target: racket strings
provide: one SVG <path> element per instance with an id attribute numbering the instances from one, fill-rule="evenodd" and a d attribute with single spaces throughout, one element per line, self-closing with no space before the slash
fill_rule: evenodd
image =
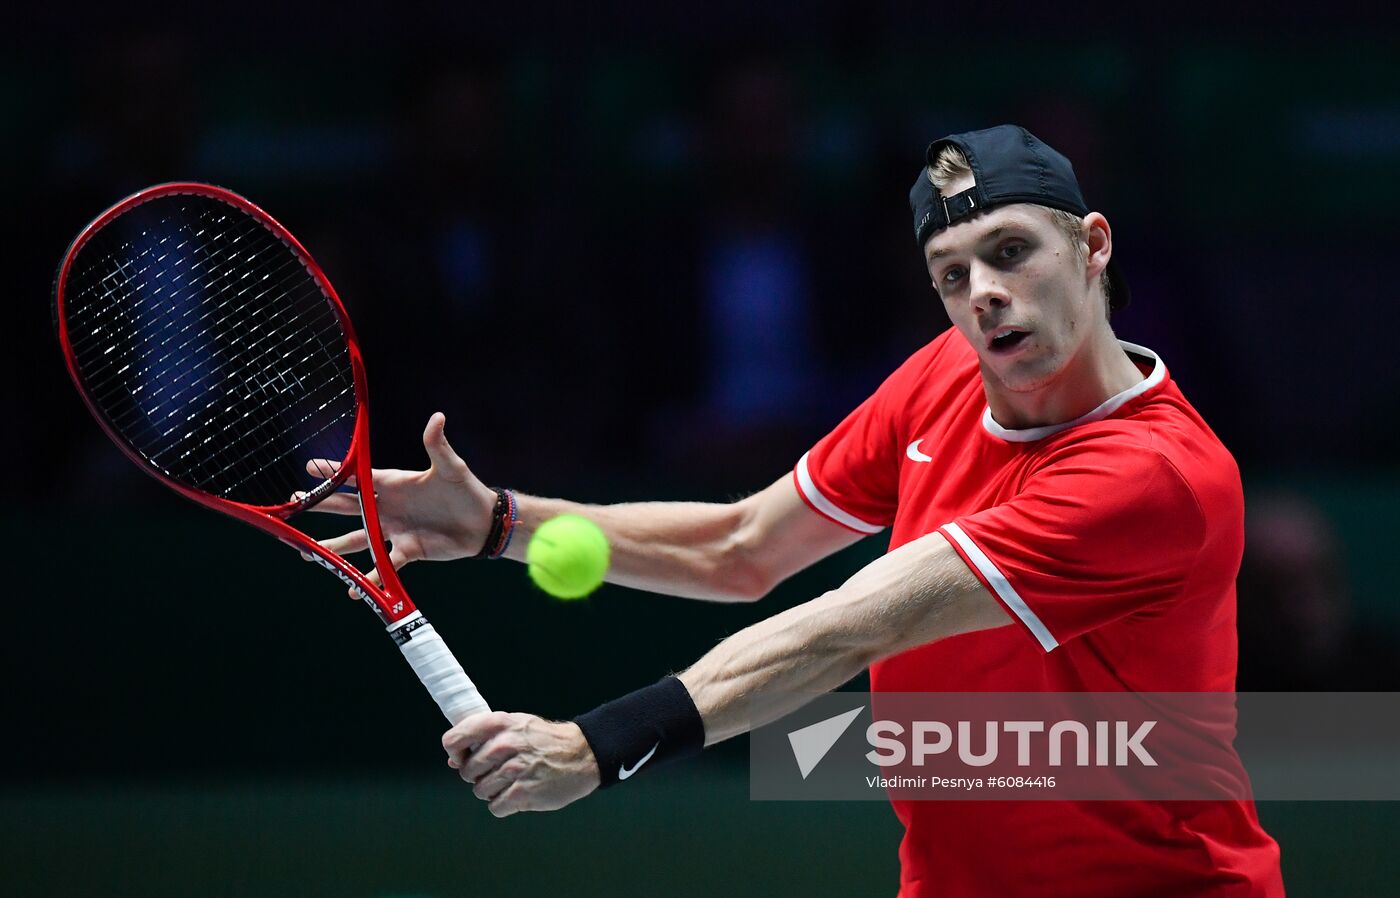
<path id="1" fill-rule="evenodd" d="M 168 248 L 162 246 L 171 239 L 169 234 L 158 237 L 156 249 L 161 254 L 141 253 L 139 257 L 130 240 L 122 241 L 118 246 L 111 230 L 99 231 L 93 238 L 92 247 L 107 245 L 111 271 L 100 280 L 104 290 L 104 299 L 110 299 L 116 293 L 116 299 L 98 312 L 119 314 L 131 308 L 118 305 L 124 297 L 116 291 L 120 288 L 129 288 L 136 280 L 157 265 L 162 265 L 150 276 L 155 277 L 170 275 L 172 284 L 182 281 L 187 273 L 197 273 L 198 266 L 207 266 L 209 255 L 206 245 L 190 242 L 205 236 L 206 230 L 202 229 L 183 238 L 180 243 Z M 185 253 L 185 270 L 172 271 L 162 263 L 170 252 Z M 239 253 L 231 246 L 242 239 L 242 234 L 231 237 L 229 251 L 224 253 L 223 262 L 229 265 L 239 264 Z M 207 275 L 213 278 L 220 277 L 218 271 Z M 155 287 L 152 292 L 159 293 L 161 288 Z M 166 312 L 173 312 L 173 307 L 167 307 Z M 224 286 L 214 281 L 214 286 Z M 115 280 L 120 275 L 121 283 Z"/>
<path id="2" fill-rule="evenodd" d="M 277 282 L 250 296 L 248 292 L 269 277 L 289 273 L 300 276 L 300 260 L 288 253 L 284 262 L 270 271 L 250 259 L 241 260 L 245 268 L 236 283 L 218 285 L 226 292 L 233 290 L 231 301 L 241 303 L 248 314 L 248 333 L 254 335 L 251 342 L 237 333 L 229 343 L 230 355 L 238 359 L 257 360 L 270 349 L 256 332 L 265 331 L 269 341 L 276 339 L 276 332 L 265 326 L 269 323 L 268 306 L 258 301 L 301 282 L 316 301 L 327 327 L 315 335 L 319 337 L 329 336 L 339 346 L 339 324 L 327 304 L 321 301 L 318 287 L 306 277 L 295 277 Z M 278 371 L 274 379 L 265 380 L 251 370 L 231 370 L 228 378 L 256 384 L 258 389 L 248 391 L 246 398 L 251 401 L 258 395 L 266 396 L 253 412 L 260 413 L 285 394 L 293 381 L 286 374 L 297 365 L 303 365 L 315 354 L 314 350 L 295 360 L 291 355 L 299 350 L 299 344 L 293 344 L 270 366 Z M 235 489 L 247 483 L 269 465 L 284 459 L 289 453 L 271 454 L 264 443 L 238 456 L 220 452 L 205 461 L 202 470 L 205 476 L 214 478 L 248 469 L 227 488 Z M 220 432 L 205 437 L 204 444 L 222 445 L 233 426 L 233 421 Z M 325 411 L 330 400 L 291 421 L 294 426 L 305 425 L 317 411 Z M 310 437 L 322 436 L 333 424 L 312 430 Z M 278 482 L 281 490 L 298 484 L 285 477 Z M 353 390 L 353 383 L 347 383 L 335 397 L 346 395 Z M 197 451 L 198 446 L 181 454 L 185 461 Z M 232 264 L 240 263 L 236 253 L 230 253 Z M 214 311 L 222 311 L 231 304 L 227 301 Z M 247 226 L 261 230 L 257 222 L 248 222 Z M 302 376 L 295 376 L 295 383 L 301 386 Z M 282 385 L 274 391 L 268 388 L 275 383 Z M 216 324 L 222 325 L 228 318 L 226 314 Z M 259 462 L 259 468 L 251 468 L 249 462 Z M 311 371 L 311 375 L 321 375 L 325 371 Z M 206 312 L 201 321 L 215 312 Z"/>
<path id="3" fill-rule="evenodd" d="M 236 489 L 246 483 L 260 472 L 263 468 L 250 469 L 235 465 L 230 465 L 220 471 L 249 470 L 250 472 L 230 486 L 230 490 Z M 309 439 L 313 439 L 323 433 L 338 425 L 337 421 L 331 421 L 310 435 Z M 288 458 L 299 450 L 299 446 L 287 450 L 272 461 L 281 461 Z M 331 472 L 324 474 L 324 479 L 329 479 Z M 296 484 L 291 481 L 290 486 L 295 490 Z M 290 496 L 290 490 L 284 497 Z M 318 465 L 318 469 L 322 466 Z"/>
<path id="4" fill-rule="evenodd" d="M 121 263 L 119 255 L 110 255 L 108 260 L 126 280 L 108 289 L 103 298 L 111 300 L 106 307 L 96 313 L 100 317 L 109 316 L 130 325 L 140 313 L 148 298 L 159 300 L 164 287 L 148 281 L 135 281 L 158 262 L 154 260 L 134 272 L 128 271 L 133 265 Z M 204 303 L 210 305 L 210 309 L 194 321 L 181 325 L 171 318 L 178 303 L 187 300 L 175 289 L 168 294 L 170 300 L 156 311 L 167 317 L 156 324 L 169 328 L 169 335 L 158 343 L 163 349 L 177 336 L 191 333 L 195 328 L 215 329 L 227 326 L 227 317 L 210 321 L 206 319 L 222 310 L 227 310 L 228 303 L 209 303 L 209 299 L 219 297 L 217 292 L 203 297 Z M 148 368 L 168 361 L 172 354 L 187 348 L 192 337 L 187 336 L 181 343 L 171 345 L 161 357 L 148 361 Z M 206 261 L 207 251 L 202 247 L 194 247 L 190 252 L 190 268 Z M 220 282 L 220 275 L 213 271 L 209 285 L 218 290 L 227 290 L 229 285 Z M 296 268 L 298 263 L 294 257 L 287 257 L 281 268 Z M 178 284 L 186 273 L 177 271 L 171 278 L 172 285 Z M 89 387 L 95 393 L 105 385 L 95 380 Z M 200 285 L 191 279 L 186 286 L 196 290 Z M 158 278 L 167 272 L 158 269 L 151 277 Z M 129 354 L 137 346 L 132 343 L 124 347 Z M 117 253 L 130 251 L 128 245 L 117 249 Z M 81 350 L 83 341 L 74 341 L 75 348 Z M 124 291 L 112 298 L 116 287 Z M 186 244 L 180 244 L 175 251 L 183 251 Z M 327 317 L 334 322 L 334 317 L 327 308 Z M 162 392 L 166 384 L 162 384 L 155 393 Z M 236 257 L 230 257 L 230 265 L 237 262 Z M 125 360 L 119 355 L 115 361 Z M 178 381 L 183 373 L 173 380 Z"/>
<path id="5" fill-rule="evenodd" d="M 236 337 L 230 344 L 230 349 L 239 353 L 239 357 L 247 359 L 242 369 L 235 368 L 225 372 L 207 369 L 187 378 L 184 371 L 146 396 L 143 405 L 152 424 L 158 420 L 167 421 L 179 411 L 186 411 L 185 420 L 196 417 L 198 411 L 189 411 L 185 404 L 191 392 L 208 386 L 209 379 L 217 377 L 239 377 L 249 373 L 258 367 L 259 352 L 267 348 L 256 343 L 247 343 Z M 154 367 L 166 364 L 175 350 L 173 349 L 159 359 L 136 372 L 138 377 L 147 373 Z M 123 384 L 117 382 L 111 390 L 96 394 L 100 401 L 108 401 L 123 389 Z M 339 322 L 332 321 L 316 336 L 326 336 L 339 333 Z M 286 363 L 299 347 L 294 344 L 277 361 Z M 128 426 L 139 414 L 140 409 L 129 412 L 129 420 L 117 422 L 119 426 Z M 165 395 L 167 387 L 177 387 L 174 391 Z M 105 385 L 93 384 L 95 392 Z M 168 436 L 168 431 L 162 431 L 162 436 Z M 158 414 L 168 406 L 164 415 Z M 277 335 L 269 333 L 269 340 Z M 310 357 L 309 353 L 302 361 Z"/>
<path id="6" fill-rule="evenodd" d="M 161 347 L 166 349 L 165 355 L 153 360 L 148 360 L 147 367 L 157 366 L 167 361 L 173 354 L 186 348 L 189 342 L 188 337 L 184 342 L 166 347 L 180 332 L 172 329 L 171 335 L 161 342 Z M 195 321 L 188 324 L 182 330 L 187 331 L 194 327 L 209 327 L 216 328 L 225 326 L 228 318 L 211 321 L 204 320 L 219 311 L 221 307 L 215 306 Z M 132 304 L 131 313 L 138 313 L 144 301 L 140 291 L 146 284 L 136 286 L 138 299 Z M 114 310 L 112 314 L 122 315 L 120 300 L 113 302 Z M 171 291 L 170 296 L 173 302 L 181 301 L 178 291 Z M 107 384 L 94 382 L 91 386 L 94 391 L 100 390 Z M 163 392 L 167 384 L 162 384 L 153 395 Z M 119 356 L 113 361 L 125 361 L 124 357 Z M 152 292 L 159 293 L 162 288 L 156 287 Z M 167 321 L 160 324 L 167 326 L 174 322 Z M 113 374 L 120 374 L 123 369 L 119 369 Z M 129 283 L 122 286 L 128 288 L 132 287 Z M 192 284 L 191 289 L 197 286 Z M 180 379 L 177 375 L 176 382 Z M 117 378 L 113 377 L 108 382 Z M 145 269 L 138 273 L 144 273 Z"/>
<path id="7" fill-rule="evenodd" d="M 307 458 L 344 458 L 350 445 L 357 403 L 344 330 L 332 303 L 299 254 L 250 213 L 210 197 L 183 194 L 159 197 L 127 211 L 91 236 L 71 264 L 64 304 L 70 342 L 86 393 L 117 433 L 154 468 L 186 485 L 225 498 L 262 506 L 284 504 L 293 491 L 315 488 L 303 466 Z"/>
<path id="8" fill-rule="evenodd" d="M 209 316 L 220 310 L 227 310 L 230 306 L 230 301 L 214 304 L 214 308 L 200 316 L 193 324 L 187 324 L 177 330 L 171 330 L 172 335 L 159 342 L 163 348 L 176 335 L 184 335 L 199 327 L 220 327 L 225 326 L 231 314 L 227 312 L 222 318 L 211 322 L 207 320 Z M 185 407 L 173 400 L 179 400 L 182 393 L 215 375 L 223 375 L 230 379 L 238 379 L 245 375 L 243 371 L 233 370 L 228 372 L 206 371 L 203 376 L 195 378 L 170 398 L 171 410 L 164 416 L 166 420 L 157 425 L 154 420 L 148 422 L 158 427 L 161 426 L 178 411 L 184 411 Z M 139 313 L 145 295 L 154 295 L 159 299 L 159 294 L 163 288 L 156 285 L 152 290 L 152 283 L 142 283 L 139 287 L 144 288 L 136 292 L 137 300 L 130 305 L 133 311 Z M 160 432 L 160 438 L 169 438 L 175 428 L 208 412 L 210 408 L 206 407 L 202 409 L 196 408 L 184 415 L 182 419 L 174 421 L 171 427 Z M 239 353 L 233 357 L 249 359 L 256 363 L 258 357 L 242 351 L 246 349 L 255 348 L 244 345 L 241 336 L 235 335 L 229 345 L 230 351 Z M 168 361 L 174 352 L 186 349 L 193 338 L 187 336 L 183 341 L 168 351 L 160 358 L 155 360 L 155 365 L 159 365 Z M 222 432 L 206 436 L 202 442 L 206 448 L 212 443 L 216 450 L 222 443 L 212 442 L 217 438 L 225 437 L 232 426 L 231 422 Z M 140 408 L 133 413 L 129 413 L 126 417 L 115 422 L 120 428 L 129 428 L 140 415 Z M 207 459 L 203 465 L 205 475 L 216 475 L 222 471 L 229 469 L 232 465 L 225 465 L 222 469 L 210 470 L 210 463 Z M 161 265 L 168 253 L 164 253 L 138 272 L 138 276 L 154 265 Z M 146 406 L 147 418 L 154 419 L 159 417 L 160 406 L 154 407 Z M 281 268 L 297 268 L 300 261 L 289 255 Z M 227 292 L 232 285 L 219 282 L 219 278 L 210 279 L 212 285 Z M 247 301 L 246 288 L 231 297 L 231 301 Z M 199 447 L 186 448 L 181 455 L 181 460 L 188 460 Z M 251 460 L 254 456 L 248 452 L 232 461 L 236 464 Z M 237 265 L 240 261 L 238 252 L 230 252 L 228 256 L 229 263 Z M 259 308 L 249 305 L 247 309 L 252 320 L 258 317 Z M 201 253 L 201 249 L 195 248 L 191 261 L 196 264 L 200 261 L 198 257 Z M 327 306 L 325 315 L 332 319 L 332 326 L 338 331 L 338 322 L 334 322 L 334 317 Z M 170 380 L 176 383 L 185 378 L 185 372 L 181 371 Z M 158 454 L 147 459 L 158 465 L 162 460 L 160 456 L 165 453 Z M 250 260 L 243 260 L 253 273 L 256 273 L 256 265 Z M 159 267 L 152 278 L 158 279 L 167 270 Z M 279 285 L 274 284 L 253 300 L 268 294 Z M 148 398 L 148 402 L 164 390 L 164 384 Z M 275 460 L 275 458 L 264 456 L 258 460 L 266 462 Z M 179 300 L 179 293 L 171 292 L 171 300 Z M 233 239 L 235 244 L 245 236 L 241 234 Z M 99 397 L 99 399 L 110 399 L 111 393 Z M 178 275 L 170 279 L 173 283 L 180 279 Z M 172 323 L 167 320 L 160 323 L 167 326 Z M 255 324 L 251 329 L 256 330 L 261 324 Z M 151 369 L 152 365 L 147 365 L 143 371 Z M 176 249 L 182 249 L 184 244 L 179 244 Z M 288 350 L 287 356 L 295 350 Z M 254 222 L 253 227 L 261 227 Z M 117 360 L 121 360 L 122 356 L 117 356 Z M 167 307 L 174 303 L 166 303 Z M 246 482 L 246 477 L 240 482 Z M 161 243 L 166 242 L 163 237 Z M 127 287 L 131 286 L 128 282 Z"/>
<path id="9" fill-rule="evenodd" d="M 227 311 L 230 302 L 242 302 L 246 304 L 246 310 L 250 313 L 251 331 L 261 330 L 264 324 L 258 319 L 266 307 L 251 304 L 250 300 L 255 301 L 286 285 L 274 282 L 272 287 L 263 289 L 260 294 L 249 297 L 247 293 L 248 288 L 236 289 L 237 285 L 226 283 L 220 283 L 218 279 L 211 279 L 210 283 L 227 294 L 234 289 L 229 299 L 204 312 L 195 323 L 199 326 L 226 326 L 229 315 Z M 257 450 L 259 446 L 238 456 L 216 451 L 213 457 L 204 460 L 198 471 L 205 479 L 217 478 L 225 473 L 246 468 L 250 462 L 259 462 L 264 469 L 268 464 L 277 462 L 285 453 L 281 456 Z M 203 386 L 209 378 L 221 372 L 205 372 L 204 377 L 185 378 L 183 372 L 174 379 L 189 381 L 173 396 L 166 399 L 171 408 L 166 417 L 173 415 L 175 410 L 183 408 L 178 402 L 189 390 Z M 255 267 L 251 260 L 239 260 L 237 251 L 229 254 L 229 261 L 235 265 L 241 261 L 249 268 L 243 274 L 280 274 L 286 269 L 299 270 L 299 260 L 288 254 L 278 269 L 271 272 Z M 235 335 L 230 342 L 230 348 L 235 354 L 235 358 L 256 360 L 259 356 L 248 352 L 263 348 L 255 341 L 251 344 L 240 335 Z M 219 447 L 225 445 L 224 440 L 229 436 L 228 431 L 232 429 L 232 423 L 225 426 L 220 433 L 206 435 L 203 441 L 205 450 L 210 446 Z M 172 429 L 211 410 L 207 406 L 203 409 L 197 408 L 182 416 L 183 420 L 176 420 L 173 426 L 162 431 L 160 435 L 165 438 L 170 437 Z M 334 331 L 335 337 L 339 337 L 338 322 L 326 303 L 320 303 L 324 318 L 329 319 L 329 329 Z M 282 369 L 279 379 L 286 384 L 286 370 L 291 357 L 294 347 L 275 360 Z M 187 337 L 172 349 L 167 345 L 165 354 L 154 361 L 158 363 L 166 363 L 172 351 L 187 349 L 191 338 Z M 243 476 L 237 477 L 235 482 L 227 486 L 225 492 L 248 483 L 258 472 L 254 470 L 249 470 Z M 154 274 L 157 283 L 170 270 L 164 265 L 166 253 L 154 260 L 158 267 Z M 200 447 L 191 447 L 181 452 L 181 461 L 187 465 Z M 300 485 L 285 476 L 278 481 L 279 491 L 285 492 L 288 488 Z M 224 373 L 226 377 L 234 379 L 243 378 L 248 372 L 236 369 Z M 312 436 L 324 435 L 330 428 L 324 425 L 312 432 Z M 178 285 L 182 279 L 177 269 L 175 276 L 168 278 L 171 285 Z M 295 423 L 302 424 L 312 416 L 308 414 L 300 417 Z M 207 252 L 197 251 L 194 262 L 198 263 L 201 255 L 207 257 Z M 152 461 L 159 465 L 166 459 L 153 455 Z M 131 421 L 118 421 L 119 426 L 130 426 Z M 211 321 L 210 316 L 225 312 L 221 317 Z M 321 403 L 317 410 L 324 410 L 329 403 Z M 215 459 L 224 459 L 224 464 L 216 466 Z M 240 233 L 234 240 L 241 241 L 245 235 Z M 253 278 L 250 282 L 258 283 L 262 278 Z M 252 227 L 261 228 L 256 222 L 251 222 Z M 162 344 L 168 344 L 171 338 L 167 337 Z M 163 288 L 156 286 L 155 293 Z M 352 389 L 352 385 L 341 392 Z M 262 406 L 270 404 L 265 401 Z M 327 336 L 324 332 L 319 336 Z"/>
<path id="10" fill-rule="evenodd" d="M 130 313 L 123 316 L 128 326 L 142 315 L 145 296 L 154 295 L 157 300 L 163 299 L 160 295 L 169 286 L 171 302 L 163 303 L 161 307 L 168 313 L 157 323 L 168 328 L 172 323 L 169 311 L 180 306 L 181 298 L 177 288 L 182 279 L 178 273 L 168 279 L 169 283 L 161 284 L 162 277 L 170 271 L 164 264 L 164 256 L 168 254 L 163 247 L 161 256 L 147 257 L 144 265 L 132 271 L 133 266 L 117 265 L 117 273 L 123 275 L 124 283 L 111 284 L 104 294 L 109 301 L 107 312 L 124 307 L 119 304 L 114 306 L 110 301 L 114 293 L 119 298 L 132 295 L 134 286 L 141 288 L 135 291 L 136 301 L 125 308 Z M 170 343 L 174 336 L 169 336 L 157 342 L 158 347 L 165 349 L 163 355 L 141 366 L 136 373 L 140 376 L 163 364 L 168 363 L 174 351 L 187 349 L 190 341 L 188 337 L 172 347 Z M 145 399 L 145 410 L 152 426 L 159 428 L 168 422 L 157 421 L 164 406 L 151 405 L 153 398 L 164 391 L 164 384 Z M 95 384 L 90 388 L 100 403 L 109 403 L 113 394 L 97 392 L 99 385 Z M 118 427 L 130 431 L 132 415 L 115 420 Z M 169 380 L 176 383 L 188 379 L 185 371 L 181 371 Z M 200 325 L 208 325 L 207 319 L 211 312 L 206 311 L 196 323 Z M 126 353 L 113 353 L 116 362 L 124 362 Z M 198 415 L 198 409 L 182 417 L 188 420 Z M 126 362 L 116 372 L 123 373 L 132 362 Z M 169 438 L 170 429 L 160 431 L 160 436 Z M 190 267 L 197 267 L 199 260 L 196 255 Z M 183 251 L 186 240 L 174 248 Z M 202 382 L 205 377 L 194 377 L 194 383 Z M 137 278 L 149 278 L 139 283 L 133 283 Z M 159 243 L 165 244 L 168 238 L 162 237 Z M 178 330 L 171 330 L 172 335 L 183 333 Z M 140 393 L 143 388 L 139 385 L 134 392 Z M 171 413 L 180 407 L 173 405 Z M 118 384 L 118 392 L 124 384 Z M 154 461 L 161 461 L 157 455 Z M 139 405 L 136 411 L 142 411 Z M 237 254 L 230 253 L 231 258 Z M 181 398 L 177 395 L 171 398 Z"/>

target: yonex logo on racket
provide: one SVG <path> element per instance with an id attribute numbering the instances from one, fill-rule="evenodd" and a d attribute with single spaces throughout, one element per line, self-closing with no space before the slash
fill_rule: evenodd
<path id="1" fill-rule="evenodd" d="M 302 500 L 302 505 L 309 505 L 322 499 L 336 488 L 336 483 L 332 480 L 327 480 L 305 494 Z"/>
<path id="2" fill-rule="evenodd" d="M 336 566 L 318 555 L 308 553 L 315 562 L 338 577 L 343 582 L 357 593 L 363 601 L 372 602 L 371 597 L 362 590 L 356 582 Z M 399 602 L 393 611 L 396 613 L 402 610 L 402 602 Z"/>

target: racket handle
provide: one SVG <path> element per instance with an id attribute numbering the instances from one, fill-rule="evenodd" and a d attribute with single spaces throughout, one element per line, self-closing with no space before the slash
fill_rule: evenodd
<path id="1" fill-rule="evenodd" d="M 449 721 L 454 725 L 471 715 L 491 710 L 444 641 L 428 621 L 417 612 L 409 618 L 396 623 L 390 633 L 410 665 Z"/>

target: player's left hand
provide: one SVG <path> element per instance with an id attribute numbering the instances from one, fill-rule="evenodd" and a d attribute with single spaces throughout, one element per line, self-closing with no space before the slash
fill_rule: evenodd
<path id="1" fill-rule="evenodd" d="M 596 761 L 579 727 L 571 722 L 551 722 L 530 714 L 491 712 L 471 716 L 446 732 L 441 740 L 450 766 L 458 770 L 462 779 L 473 786 L 474 795 L 488 803 L 492 815 L 503 817 L 517 812 L 558 810 L 598 789 L 600 776 Z"/>

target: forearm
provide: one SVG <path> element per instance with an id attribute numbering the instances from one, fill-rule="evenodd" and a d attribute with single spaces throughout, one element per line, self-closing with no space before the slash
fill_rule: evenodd
<path id="1" fill-rule="evenodd" d="M 881 658 L 952 635 L 1003 625 L 1010 619 L 936 532 L 899 548 L 866 567 L 837 589 L 758 623 L 723 641 L 681 676 L 704 720 L 707 746 L 783 717 L 817 695 L 833 690 Z"/>
<path id="2" fill-rule="evenodd" d="M 516 493 L 520 519 L 506 557 L 523 561 L 530 536 L 542 523 L 563 513 L 579 514 L 597 523 L 610 541 L 611 563 L 606 581 L 641 590 L 712 601 L 744 601 L 754 599 L 768 588 L 746 551 L 750 516 L 744 503 L 656 502 L 592 505 Z"/>
<path id="3" fill-rule="evenodd" d="M 711 745 L 770 722 L 801 706 L 812 697 L 831 691 L 860 673 L 880 655 L 879 638 L 856 625 L 833 626 L 833 615 L 846 623 L 863 616 L 858 595 L 839 589 L 746 628 L 720 643 L 680 676 L 696 704 L 705 725 L 706 745 Z"/>
<path id="4" fill-rule="evenodd" d="M 1009 618 L 937 532 L 904 545 L 865 568 L 840 588 L 755 625 L 724 641 L 676 680 L 668 678 L 563 724 L 526 715 L 495 713 L 476 715 L 455 726 L 442 739 L 450 761 L 497 815 L 561 807 L 597 789 L 629 778 L 655 757 L 656 763 L 690 754 L 706 746 L 782 717 L 815 695 L 837 687 L 875 659 L 948 636 L 1007 624 Z M 544 512 L 568 509 L 565 503 Z"/>

